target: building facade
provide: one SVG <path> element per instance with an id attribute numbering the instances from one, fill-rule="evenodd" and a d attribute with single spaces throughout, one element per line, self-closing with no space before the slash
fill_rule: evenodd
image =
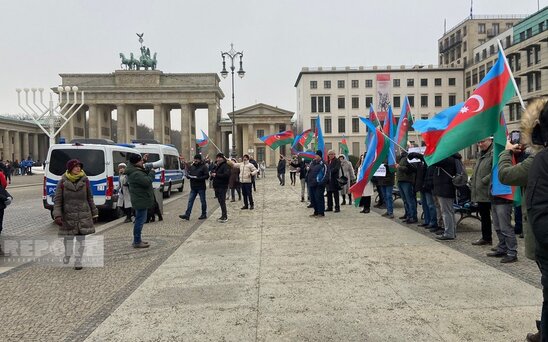
<path id="1" fill-rule="evenodd" d="M 6 116 L 0 116 L 0 140 L 1 144 L 0 148 L 1 156 L 1 160 L 20 161 L 29 157 L 35 161 L 39 160 L 44 161 L 46 157 L 49 146 L 49 139 L 35 123 Z"/>
<path id="2" fill-rule="evenodd" d="M 463 69 L 456 67 L 442 67 L 415 65 L 415 66 L 340 68 L 302 68 L 295 83 L 297 94 L 297 105 L 296 128 L 297 132 L 314 127 L 316 118 L 319 114 L 326 144 L 326 148 L 338 150 L 339 143 L 345 135 L 351 155 L 357 156 L 365 151 L 364 141 L 366 134 L 365 124 L 360 123 L 359 116 L 367 117 L 371 104 L 382 120 L 388 104 L 392 105 L 394 116 L 399 119 L 405 96 L 409 99 L 413 119 L 428 119 L 443 109 L 463 101 Z M 420 144 L 418 134 L 410 132 L 409 142 Z"/>

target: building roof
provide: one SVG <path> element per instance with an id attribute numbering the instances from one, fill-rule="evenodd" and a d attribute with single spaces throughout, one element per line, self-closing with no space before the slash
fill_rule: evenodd
<path id="1" fill-rule="evenodd" d="M 259 103 L 254 105 L 243 108 L 233 112 L 229 112 L 228 115 L 230 119 L 234 113 L 237 116 L 245 115 L 246 113 L 251 112 L 256 112 L 257 109 L 264 108 L 274 112 L 278 115 L 283 116 L 293 116 L 294 112 L 269 105 L 263 103 Z"/>

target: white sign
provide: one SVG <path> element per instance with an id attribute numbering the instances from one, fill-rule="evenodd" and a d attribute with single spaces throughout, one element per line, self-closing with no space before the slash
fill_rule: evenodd
<path id="1" fill-rule="evenodd" d="M 424 155 L 424 154 L 426 147 L 424 146 L 422 147 L 412 147 L 408 149 L 408 152 L 411 153 L 419 153 Z M 419 163 L 420 161 L 421 160 L 414 158 L 416 159 L 409 160 L 408 158 L 408 162 L 411 163 Z"/>
<path id="2" fill-rule="evenodd" d="M 384 164 L 381 164 L 377 170 L 374 174 L 375 177 L 385 177 L 386 175 L 386 168 Z"/>

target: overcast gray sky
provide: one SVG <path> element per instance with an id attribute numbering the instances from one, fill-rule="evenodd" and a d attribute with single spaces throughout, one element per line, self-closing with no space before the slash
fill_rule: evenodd
<path id="1" fill-rule="evenodd" d="M 139 0 L 32 0 L 0 0 L 0 67 L 0 113 L 18 113 L 15 87 L 51 87 L 60 84 L 59 73 L 109 73 L 120 67 L 119 53 L 140 52 L 136 32 L 144 32 L 145 45 L 158 54 L 158 69 L 166 73 L 221 72 L 220 50 L 229 51 L 231 41 L 237 50 L 244 50 L 245 79 L 236 79 L 236 109 L 262 102 L 295 112 L 296 102 L 294 83 L 302 66 L 333 66 L 437 64 L 437 40 L 443 33 L 444 18 L 449 29 L 469 15 L 470 0 L 388 0 L 378 1 L 274 0 L 270 1 L 252 0 L 143 1 Z M 537 0 L 474 0 L 474 14 L 529 14 L 537 11 Z M 230 80 L 222 80 L 221 85 L 226 97 L 221 103 L 223 115 L 231 110 Z M 144 114 L 139 114 L 139 121 L 151 124 Z M 208 131 L 204 121 L 198 121 L 198 127 Z M 548 4 L 548 0 L 539 0 L 540 9 Z"/>

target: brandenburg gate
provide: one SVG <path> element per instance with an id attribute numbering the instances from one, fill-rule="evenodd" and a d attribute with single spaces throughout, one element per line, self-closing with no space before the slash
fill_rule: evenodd
<path id="1" fill-rule="evenodd" d="M 158 70 L 138 70 L 118 70 L 108 74 L 60 74 L 63 86 L 76 86 L 85 93 L 85 104 L 63 129 L 60 135 L 69 141 L 76 138 L 106 138 L 125 143 L 137 138 L 137 109 L 153 109 L 154 123 L 154 138 L 161 143 L 170 143 L 170 113 L 172 109 L 181 109 L 181 146 L 176 146 L 184 157 L 191 156 L 195 146 L 196 136 L 195 123 L 195 109 L 207 108 L 208 122 L 208 136 L 216 143 L 221 143 L 221 133 L 219 127 L 221 116 L 220 101 L 224 95 L 219 85 L 220 79 L 216 73 L 164 73 Z M 116 140 L 114 138 L 111 112 L 117 110 Z"/>

